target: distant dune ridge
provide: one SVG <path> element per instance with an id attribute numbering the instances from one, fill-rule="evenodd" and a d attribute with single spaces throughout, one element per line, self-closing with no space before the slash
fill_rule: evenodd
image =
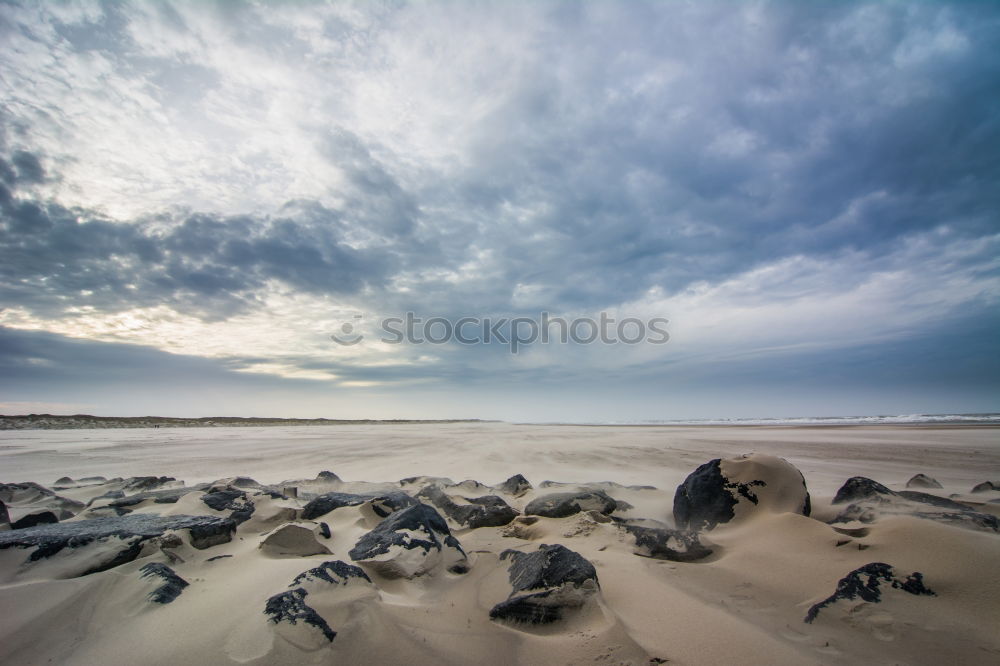
<path id="1" fill-rule="evenodd" d="M 317 663 L 510 664 L 515 663 L 714 664 L 995 663 L 1000 652 L 1000 480 L 995 429 L 758 429 L 523 427 L 495 423 L 461 422 L 448 424 L 187 431 L 182 436 L 94 431 L 83 442 L 68 433 L 8 432 L 0 440 L 0 605 L 0 662 L 14 664 L 139 662 L 151 664 L 310 664 Z M 328 468 L 306 476 L 278 476 L 303 461 Z M 33 469 L 44 484 L 7 478 L 10 469 Z M 217 475 L 228 464 L 231 475 L 182 481 L 178 469 Z M 375 476 L 408 470 L 401 480 L 355 480 L 364 469 Z M 121 473 L 138 465 L 161 466 L 156 476 Z"/>
<path id="2" fill-rule="evenodd" d="M 27 415 L 0 415 L 0 430 L 31 429 L 53 429 L 183 427 L 224 427 L 338 425 L 396 424 L 482 422 L 478 419 L 416 420 L 400 419 L 382 420 L 368 419 L 353 420 L 349 419 L 328 419 L 324 418 L 308 419 L 257 417 L 199 417 L 195 418 L 147 416 L 139 417 L 105 417 L 82 414 L 72 415 L 31 414 Z"/>

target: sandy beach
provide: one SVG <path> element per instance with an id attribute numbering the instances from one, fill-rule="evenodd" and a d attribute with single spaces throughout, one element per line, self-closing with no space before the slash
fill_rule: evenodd
<path id="1" fill-rule="evenodd" d="M 1000 477 L 1000 431 L 990 427 L 602 427 L 463 423 L 459 424 L 0 432 L 0 468 L 5 485 L 33 481 L 50 490 L 3 486 L 11 523 L 45 508 L 59 514 L 60 523 L 0 531 L 0 592 L 5 610 L 0 625 L 0 661 L 13 664 L 238 663 L 549 663 L 682 664 L 995 663 L 1000 654 L 1000 576 L 999 491 L 972 487 Z M 8 536 L 116 520 L 137 521 L 148 513 L 165 525 L 154 536 L 115 533 L 45 556 Z M 713 460 L 734 497 L 731 516 L 698 524 L 675 504 L 675 490 L 683 483 L 691 493 L 689 515 L 705 515 L 705 463 Z M 400 528 L 412 541 L 424 529 L 438 547 L 370 556 L 359 551 L 389 524 L 418 510 L 439 517 Z M 543 556 L 583 574 L 581 580 L 547 582 L 544 604 L 517 591 L 514 573 Z M 555 496 L 577 496 L 567 516 L 537 509 Z M 873 598 L 842 596 L 853 581 L 882 590 Z M 852 476 L 878 482 L 871 488 L 843 489 Z M 201 528 L 177 527 L 182 518 L 206 522 Z M 919 473 L 935 481 L 934 488 L 910 479 Z M 120 554 L 131 538 L 139 540 L 128 558 Z M 169 603 L 151 600 L 169 587 Z M 641 537 L 664 537 L 655 548 Z M 503 483 L 521 473 L 526 484 Z"/>

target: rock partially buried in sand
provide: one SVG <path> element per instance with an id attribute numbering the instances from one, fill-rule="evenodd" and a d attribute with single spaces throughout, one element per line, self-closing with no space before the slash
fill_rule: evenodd
<path id="1" fill-rule="evenodd" d="M 361 568 L 339 560 L 327 561 L 296 576 L 288 587 L 293 589 L 271 596 L 266 603 L 264 612 L 274 624 L 284 623 L 294 625 L 301 623 L 314 627 L 327 642 L 332 642 L 337 634 L 322 615 L 304 601 L 311 593 L 321 600 L 331 601 L 327 595 L 331 592 L 335 594 L 332 600 L 349 603 L 353 600 L 368 597 L 374 600 L 378 596 L 369 577 Z M 300 636 L 298 641 L 286 629 L 286 636 L 298 644 L 304 644 L 305 650 L 323 644 L 321 639 Z M 327 604 L 320 604 L 321 608 L 328 608 Z M 353 593 L 344 588 L 355 588 Z"/>
<path id="2" fill-rule="evenodd" d="M 170 530 L 188 530 L 192 546 L 200 549 L 230 541 L 236 526 L 232 519 L 217 517 L 180 515 L 162 517 L 154 514 L 130 514 L 126 516 L 97 518 L 87 520 L 66 522 L 23 529 L 0 532 L 0 548 L 34 548 L 27 561 L 34 562 L 50 557 L 66 548 L 77 549 L 99 541 L 119 540 L 120 546 L 115 550 L 110 550 L 95 560 L 91 558 L 78 576 L 106 570 L 136 559 L 142 550 L 143 543 Z"/>
<path id="3" fill-rule="evenodd" d="M 140 568 L 141 578 L 156 578 L 163 582 L 148 595 L 149 600 L 155 603 L 164 604 L 173 602 L 189 584 L 186 580 L 177 575 L 171 568 L 161 563 L 149 563 Z"/>
<path id="4" fill-rule="evenodd" d="M 501 491 L 517 497 L 532 489 L 532 486 L 525 477 L 520 474 L 515 474 L 503 482 L 499 487 Z"/>
<path id="5" fill-rule="evenodd" d="M 994 483 L 990 481 L 985 481 L 979 484 L 978 484 L 971 489 L 971 493 L 976 493 L 987 492 L 991 491 L 1000 490 L 1000 483 Z"/>
<path id="6" fill-rule="evenodd" d="M 356 506 L 372 501 L 372 508 L 378 516 L 385 517 L 397 510 L 418 504 L 417 500 L 402 492 L 394 492 L 380 495 L 376 494 L 369 495 L 335 492 L 330 492 L 319 496 L 307 503 L 303 509 L 302 518 L 309 520 L 313 520 L 339 508 L 350 506 Z"/>
<path id="7" fill-rule="evenodd" d="M 832 502 L 834 504 L 838 504 L 865 499 L 877 498 L 880 496 L 894 496 L 897 494 L 885 486 L 871 479 L 864 477 L 852 477 L 845 482 L 837 492 Z"/>
<path id="8" fill-rule="evenodd" d="M 330 554 L 329 550 L 317 541 L 313 530 L 299 525 L 291 524 L 286 524 L 270 532 L 261 542 L 258 547 L 262 552 L 275 557 L 302 557 L 320 554 Z"/>
<path id="9" fill-rule="evenodd" d="M 59 519 L 52 511 L 42 511 L 41 512 L 31 513 L 24 515 L 18 520 L 11 523 L 10 527 L 15 530 L 29 528 L 41 525 L 58 523 Z"/>
<path id="10" fill-rule="evenodd" d="M 500 527 L 508 524 L 519 515 L 517 511 L 511 507 L 499 497 L 494 495 L 475 498 L 464 498 L 467 503 L 463 504 L 458 504 L 438 487 L 434 485 L 430 485 L 420 491 L 417 495 L 430 501 L 448 517 L 460 525 L 474 529 L 484 527 Z"/>
<path id="11" fill-rule="evenodd" d="M 760 511 L 797 513 L 808 516 L 811 511 L 810 499 L 804 478 L 799 470 L 782 458 L 760 454 L 749 454 L 736 458 L 716 459 L 702 465 L 687 477 L 675 492 L 673 513 L 678 529 L 695 531 L 710 530 L 721 524 L 741 519 Z"/>
<path id="12" fill-rule="evenodd" d="M 642 556 L 665 560 L 685 562 L 697 561 L 711 555 L 713 551 L 703 545 L 700 541 L 697 533 L 663 528 L 656 528 L 628 525 L 624 529 L 635 538 L 634 553 Z"/>
<path id="13" fill-rule="evenodd" d="M 490 619 L 530 624 L 547 624 L 561 619 L 567 609 L 580 608 L 599 588 L 596 571 L 591 563 L 577 553 L 559 544 L 550 545 L 542 544 L 535 552 L 527 553 L 515 550 L 507 550 L 501 553 L 501 560 L 511 560 L 508 576 L 513 589 L 508 599 L 494 606 L 490 612 Z"/>
<path id="14" fill-rule="evenodd" d="M 886 582 L 890 589 L 898 589 L 910 594 L 936 596 L 933 591 L 924 586 L 922 573 L 914 572 L 904 579 L 897 577 L 893 568 L 886 563 L 874 562 L 853 570 L 837 583 L 836 591 L 829 597 L 811 607 L 803 621 L 811 624 L 822 609 L 840 600 L 854 600 L 860 598 L 863 602 L 876 603 L 881 602 L 882 592 L 879 585 Z"/>
<path id="15" fill-rule="evenodd" d="M 324 637 L 330 642 L 334 640 L 337 634 L 317 612 L 303 601 L 309 593 L 300 587 L 270 597 L 266 602 L 264 612 L 274 624 L 285 622 L 295 625 L 300 621 L 321 631 Z"/>
<path id="16" fill-rule="evenodd" d="M 842 486 L 834 499 L 834 504 L 851 501 L 831 522 L 832 524 L 856 521 L 864 523 L 871 523 L 886 515 L 906 515 L 982 531 L 1000 532 L 1000 519 L 993 515 L 975 511 L 971 506 L 946 498 L 922 492 L 907 490 L 896 492 L 870 479 L 863 477 L 852 477 Z"/>
<path id="17" fill-rule="evenodd" d="M 921 473 L 918 473 L 909 479 L 906 484 L 906 488 L 922 488 L 941 489 L 943 486 L 935 479 Z"/>
<path id="18" fill-rule="evenodd" d="M 602 491 L 588 491 L 564 493 L 552 493 L 535 498 L 525 507 L 525 514 L 554 518 L 561 518 L 573 515 L 582 511 L 597 511 L 606 515 L 611 513 L 618 508 L 617 502 Z"/>
<path id="19" fill-rule="evenodd" d="M 422 575 L 440 567 L 454 573 L 465 573 L 468 569 L 467 557 L 458 540 L 452 535 L 444 518 L 429 505 L 417 504 L 391 514 L 374 529 L 361 537 L 349 554 L 352 560 L 368 566 L 387 578 L 409 578 Z"/>
<path id="20" fill-rule="evenodd" d="M 202 496 L 201 500 L 212 509 L 218 511 L 231 511 L 230 516 L 238 525 L 248 520 L 253 514 L 255 510 L 255 504 L 243 490 L 229 486 L 211 491 Z"/>

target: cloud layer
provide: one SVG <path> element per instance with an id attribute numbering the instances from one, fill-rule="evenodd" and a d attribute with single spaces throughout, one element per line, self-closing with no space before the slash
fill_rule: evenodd
<path id="1" fill-rule="evenodd" d="M 972 347 L 990 350 L 987 323 L 998 308 L 1000 229 L 1000 111 L 994 85 L 1000 78 L 1000 11 L 988 3 L 424 3 L 4 3 L 0 7 L 0 200 L 0 323 L 25 335 L 54 335 L 119 345 L 129 343 L 218 364 L 219 372 L 321 382 L 316 390 L 387 390 L 380 415 L 391 416 L 416 383 L 448 395 L 482 375 L 523 386 L 620 376 L 664 394 L 645 409 L 671 411 L 667 396 L 714 375 L 721 396 L 738 376 L 795 390 L 787 370 L 839 354 L 846 366 L 883 345 L 916 348 L 951 335 L 957 322 L 984 335 Z M 491 347 L 336 347 L 327 337 L 351 312 L 365 313 L 364 326 L 408 309 L 429 316 L 609 312 L 670 318 L 673 340 L 662 348 L 536 347 L 515 359 Z M 879 381 L 886 391 L 903 387 L 914 356 L 903 353 Z M 971 370 L 968 384 L 977 409 L 993 400 Z M 49 400 L 65 403 L 53 378 Z M 1 398 L 23 400 L 10 383 Z"/>

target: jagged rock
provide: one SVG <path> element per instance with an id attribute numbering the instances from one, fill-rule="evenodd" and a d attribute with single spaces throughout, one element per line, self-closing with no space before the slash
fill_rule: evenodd
<path id="1" fill-rule="evenodd" d="M 532 486 L 525 477 L 520 474 L 515 474 L 503 482 L 499 487 L 500 490 L 516 497 L 520 496 L 532 489 Z"/>
<path id="2" fill-rule="evenodd" d="M 229 541 L 235 528 L 234 522 L 227 518 L 181 515 L 163 517 L 153 514 L 131 514 L 120 517 L 108 517 L 38 526 L 19 530 L 0 532 L 0 549 L 13 548 L 35 548 L 27 560 L 32 562 L 47 558 L 67 548 L 78 548 L 94 542 L 118 538 L 124 543 L 122 549 L 84 571 L 80 575 L 103 571 L 133 560 L 138 556 L 145 541 L 162 535 L 169 530 L 188 530 L 191 538 L 191 545 L 200 549 Z"/>
<path id="3" fill-rule="evenodd" d="M 885 486 L 866 477 L 852 477 L 845 482 L 837 492 L 832 503 L 837 504 L 865 499 L 877 498 L 879 496 L 894 496 L 897 494 Z"/>
<path id="4" fill-rule="evenodd" d="M 51 490 L 33 482 L 22 482 L 18 483 L 6 483 L 0 484 L 0 501 L 4 501 L 9 508 L 22 507 L 29 507 L 64 512 L 70 515 L 74 514 L 84 508 L 84 503 L 58 495 Z"/>
<path id="5" fill-rule="evenodd" d="M 990 481 L 985 481 L 979 484 L 978 484 L 971 489 L 971 493 L 978 493 L 992 491 L 996 490 L 1000 490 L 1000 483 L 994 483 Z"/>
<path id="6" fill-rule="evenodd" d="M 312 529 L 292 524 L 286 524 L 269 533 L 257 547 L 269 555 L 280 557 L 296 556 L 301 557 L 320 554 L 330 554 L 329 550 L 323 545 L 318 542 Z"/>
<path id="7" fill-rule="evenodd" d="M 98 499 L 115 499 L 107 505 L 118 508 L 130 507 L 151 499 L 156 504 L 170 504 L 175 503 L 186 494 L 207 489 L 207 484 L 200 484 L 196 486 L 147 491 L 126 496 L 123 491 L 110 491 L 99 497 L 92 500 L 91 504 Z"/>
<path id="8" fill-rule="evenodd" d="M 881 602 L 882 591 L 880 587 L 881 582 L 889 584 L 891 589 L 898 589 L 916 595 L 936 596 L 933 591 L 924 586 L 922 573 L 913 572 L 905 579 L 901 579 L 895 575 L 894 568 L 885 563 L 875 562 L 853 570 L 838 582 L 836 590 L 831 596 L 811 607 L 803 621 L 811 624 L 822 609 L 842 599 L 850 600 L 859 599 L 871 603 Z"/>
<path id="9" fill-rule="evenodd" d="M 24 515 L 18 520 L 11 523 L 11 529 L 15 530 L 29 528 L 39 525 L 58 523 L 59 519 L 52 511 L 42 511 Z"/>
<path id="10" fill-rule="evenodd" d="M 374 529 L 361 537 L 349 554 L 352 560 L 366 564 L 382 575 L 389 578 L 419 576 L 439 567 L 455 573 L 463 573 L 469 569 L 466 555 L 459 542 L 451 533 L 445 520 L 430 506 L 419 503 L 389 515 Z"/>
<path id="11" fill-rule="evenodd" d="M 330 539 L 332 535 L 329 525 L 325 522 L 320 522 L 319 524 L 320 530 L 320 534 L 326 539 Z"/>
<path id="12" fill-rule="evenodd" d="M 399 483 L 401 486 L 412 485 L 418 485 L 423 486 L 431 484 L 435 484 L 446 487 L 456 485 L 452 479 L 445 477 L 421 476 L 415 476 L 413 477 L 408 477 L 400 480 Z"/>
<path id="13" fill-rule="evenodd" d="M 635 548 L 633 552 L 640 555 L 657 559 L 686 562 L 696 561 L 711 555 L 713 551 L 702 544 L 697 533 L 663 528 L 654 528 L 630 525 L 626 525 L 625 530 L 635 538 Z"/>
<path id="14" fill-rule="evenodd" d="M 330 512 L 335 509 L 348 506 L 356 506 L 372 501 L 372 507 L 376 514 L 383 518 L 394 511 L 417 504 L 417 500 L 402 492 L 395 492 L 384 494 L 358 494 L 335 492 L 330 492 L 319 496 L 307 503 L 303 509 L 302 518 L 309 520 L 313 520 Z"/>
<path id="15" fill-rule="evenodd" d="M 266 603 L 264 613 L 268 615 L 271 622 L 277 624 L 281 622 L 287 622 L 294 625 L 301 621 L 320 630 L 326 639 L 332 643 L 337 634 L 317 612 L 305 603 L 304 599 L 308 596 L 308 592 L 300 587 L 270 597 Z"/>
<path id="16" fill-rule="evenodd" d="M 473 529 L 483 527 L 497 527 L 507 525 L 519 514 L 498 496 L 487 496 L 476 498 L 465 498 L 468 504 L 457 504 L 437 486 L 429 485 L 422 490 L 416 495 L 427 499 L 454 521 L 459 524 Z"/>
<path id="17" fill-rule="evenodd" d="M 320 565 L 299 574 L 288 587 L 293 587 L 306 584 L 310 582 L 321 581 L 334 585 L 346 585 L 354 579 L 359 579 L 371 584 L 372 582 L 368 575 L 360 567 L 338 560 L 324 562 Z"/>
<path id="18" fill-rule="evenodd" d="M 834 504 L 850 500 L 851 504 L 846 507 L 830 522 L 834 524 L 853 521 L 871 523 L 886 515 L 907 515 L 976 530 L 1000 532 L 1000 519 L 993 515 L 975 511 L 971 506 L 946 498 L 917 491 L 904 490 L 897 493 L 874 481 L 863 477 L 853 477 L 843 485 L 834 500 Z"/>
<path id="19" fill-rule="evenodd" d="M 563 518 L 584 511 L 594 510 L 604 514 L 611 514 L 617 507 L 617 502 L 601 490 L 548 494 L 536 498 L 529 503 L 525 509 L 525 514 L 554 518 Z"/>
<path id="20" fill-rule="evenodd" d="M 154 476 L 141 476 L 139 477 L 131 477 L 124 480 L 122 488 L 127 494 L 161 488 L 165 485 L 175 483 L 177 480 L 173 477 L 162 476 L 158 477 Z"/>
<path id="21" fill-rule="evenodd" d="M 202 501 L 212 509 L 218 511 L 231 511 L 230 516 L 238 525 L 249 519 L 254 512 L 255 506 L 244 491 L 230 487 L 214 490 L 202 496 Z"/>
<path id="22" fill-rule="evenodd" d="M 799 470 L 782 458 L 759 454 L 750 454 L 736 458 L 716 459 L 703 464 L 688 476 L 675 492 L 673 514 L 677 528 L 695 531 L 708 530 L 759 511 L 800 513 L 808 516 L 811 511 L 810 499 L 804 478 Z"/>
<path id="23" fill-rule="evenodd" d="M 142 578 L 159 577 L 163 582 L 148 595 L 149 600 L 156 603 L 165 604 L 174 601 L 189 584 L 186 580 L 177 575 L 171 568 L 161 563 L 149 563 L 140 568 Z"/>
<path id="24" fill-rule="evenodd" d="M 513 589 L 508 599 L 494 606 L 490 612 L 490 619 L 532 624 L 546 624 L 562 619 L 565 610 L 582 606 L 599 588 L 596 571 L 591 563 L 577 553 L 559 544 L 552 545 L 542 544 L 536 551 L 529 553 L 508 549 L 501 554 L 501 560 L 511 560 L 508 576 Z"/>
<path id="25" fill-rule="evenodd" d="M 921 473 L 918 473 L 909 479 L 906 484 L 906 488 L 926 488 L 941 489 L 942 485 L 935 479 Z"/>

